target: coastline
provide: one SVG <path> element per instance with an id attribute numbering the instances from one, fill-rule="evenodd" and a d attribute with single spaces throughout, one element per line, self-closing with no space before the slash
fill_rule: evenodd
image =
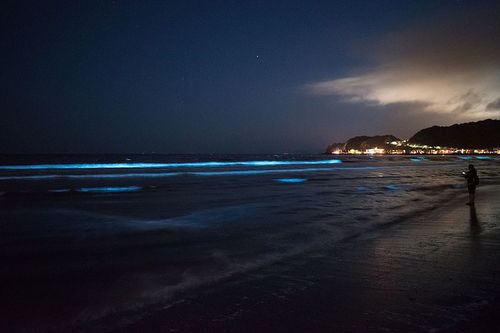
<path id="1" fill-rule="evenodd" d="M 482 186 L 478 190 L 475 212 L 465 205 L 465 192 L 448 203 L 429 212 L 373 232 L 345 240 L 339 244 L 328 245 L 319 252 L 315 252 L 264 268 L 266 275 L 258 271 L 248 272 L 188 293 L 178 302 L 158 311 L 152 311 L 133 324 L 126 324 L 115 331 L 134 332 L 151 330 L 240 332 L 261 331 L 287 332 L 316 331 L 467 331 L 480 326 L 484 332 L 493 321 L 500 296 L 500 270 L 495 267 L 500 259 L 500 208 L 496 204 L 500 198 L 500 188 L 496 186 Z"/>

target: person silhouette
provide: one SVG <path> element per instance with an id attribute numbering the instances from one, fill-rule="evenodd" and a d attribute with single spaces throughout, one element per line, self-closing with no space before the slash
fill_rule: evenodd
<path id="1" fill-rule="evenodd" d="M 479 179 L 477 175 L 477 171 L 473 165 L 469 164 L 467 172 L 463 172 L 463 175 L 466 180 L 469 196 L 469 202 L 465 203 L 468 205 L 474 205 L 475 199 L 475 195 L 476 187 L 479 183 Z"/>

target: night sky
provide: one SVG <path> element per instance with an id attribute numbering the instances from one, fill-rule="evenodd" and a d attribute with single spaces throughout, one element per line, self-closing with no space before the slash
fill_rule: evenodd
<path id="1" fill-rule="evenodd" d="M 0 153 L 247 153 L 322 152 L 328 143 L 342 142 L 354 135 L 393 134 L 405 139 L 424 127 L 500 117 L 500 6 L 493 1 L 216 1 L 117 1 L 14 1 L 2 6 L 1 52 L 2 76 Z"/>

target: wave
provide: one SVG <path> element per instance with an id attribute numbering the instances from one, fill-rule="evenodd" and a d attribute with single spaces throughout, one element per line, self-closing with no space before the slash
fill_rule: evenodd
<path id="1" fill-rule="evenodd" d="M 220 251 L 212 252 L 211 256 L 217 259 L 223 268 L 209 274 L 200 275 L 187 271 L 182 274 L 181 279 L 178 283 L 170 285 L 158 285 L 142 291 L 141 297 L 128 303 L 122 303 L 120 306 L 108 307 L 92 311 L 88 309 L 80 313 L 78 317 L 74 319 L 70 327 L 61 326 L 54 329 L 64 331 L 67 329 L 86 331 L 94 331 L 97 327 L 105 331 L 111 331 L 120 329 L 138 321 L 152 313 L 166 309 L 176 304 L 184 302 L 183 298 L 176 300 L 174 296 L 181 295 L 186 292 L 200 287 L 205 285 L 219 283 L 227 280 L 237 275 L 261 269 L 284 260 L 301 254 L 308 250 L 311 246 L 295 247 L 286 251 L 263 255 L 252 260 L 238 261 L 234 261 L 225 253 Z M 145 276 L 144 278 L 147 282 L 155 278 Z"/>
<path id="2" fill-rule="evenodd" d="M 68 174 L 29 175 L 0 176 L 0 180 L 37 180 L 61 178 L 62 179 L 79 179 L 102 178 L 153 178 L 170 177 L 184 175 L 207 176 L 240 175 L 268 174 L 275 173 L 306 172 L 341 170 L 355 171 L 360 170 L 373 170 L 390 169 L 413 168 L 416 166 L 408 165 L 402 166 L 371 166 L 349 167 L 333 167 L 311 168 L 285 169 L 246 170 L 211 171 L 195 171 L 173 172 L 149 173 L 127 173 L 105 174 L 80 174 L 76 175 Z M 433 167 L 439 167 L 443 168 L 452 167 L 456 167 L 456 165 L 441 165 Z"/>
<path id="3" fill-rule="evenodd" d="M 131 192 L 140 190 L 143 187 L 135 186 L 130 186 L 126 187 L 102 187 L 82 188 L 81 188 L 76 191 L 87 193 L 94 193 L 115 192 Z"/>
<path id="4" fill-rule="evenodd" d="M 229 162 L 221 162 L 217 161 L 211 162 L 198 162 L 176 163 L 96 163 L 74 164 L 48 164 L 26 165 L 6 165 L 0 166 L 0 170 L 35 170 L 58 169 L 102 169 L 133 168 L 166 168 L 189 167 L 214 167 L 237 166 L 252 166 L 256 167 L 265 166 L 303 165 L 336 164 L 343 162 L 340 160 L 334 159 L 332 160 L 306 161 L 251 161 Z"/>

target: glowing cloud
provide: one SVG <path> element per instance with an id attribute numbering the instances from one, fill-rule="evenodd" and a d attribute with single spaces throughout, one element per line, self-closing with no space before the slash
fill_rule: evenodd
<path id="1" fill-rule="evenodd" d="M 415 105 L 419 111 L 454 114 L 464 118 L 482 118 L 500 115 L 500 37 L 500 21 L 495 11 L 490 8 L 487 10 L 437 18 L 433 21 L 426 18 L 424 26 L 417 26 L 405 31 L 399 32 L 369 47 L 370 61 L 376 65 L 353 75 L 310 83 L 302 87 L 309 93 L 315 95 L 333 95 L 340 96 L 344 102 L 381 106 L 404 103 Z"/>
<path id="2" fill-rule="evenodd" d="M 419 104 L 422 111 L 449 113 L 451 112 L 460 113 L 467 116 L 478 117 L 496 116 L 500 114 L 500 109 L 491 107 L 491 101 L 495 100 L 500 92 L 500 68 L 492 71 L 479 69 L 475 71 L 459 73 L 448 73 L 438 76 L 422 71 L 417 73 L 415 69 L 406 66 L 402 68 L 396 66 L 382 70 L 378 69 L 363 75 L 314 83 L 307 86 L 308 91 L 318 95 L 339 95 L 345 97 L 344 101 L 349 102 L 385 105 L 399 103 L 410 103 Z"/>

